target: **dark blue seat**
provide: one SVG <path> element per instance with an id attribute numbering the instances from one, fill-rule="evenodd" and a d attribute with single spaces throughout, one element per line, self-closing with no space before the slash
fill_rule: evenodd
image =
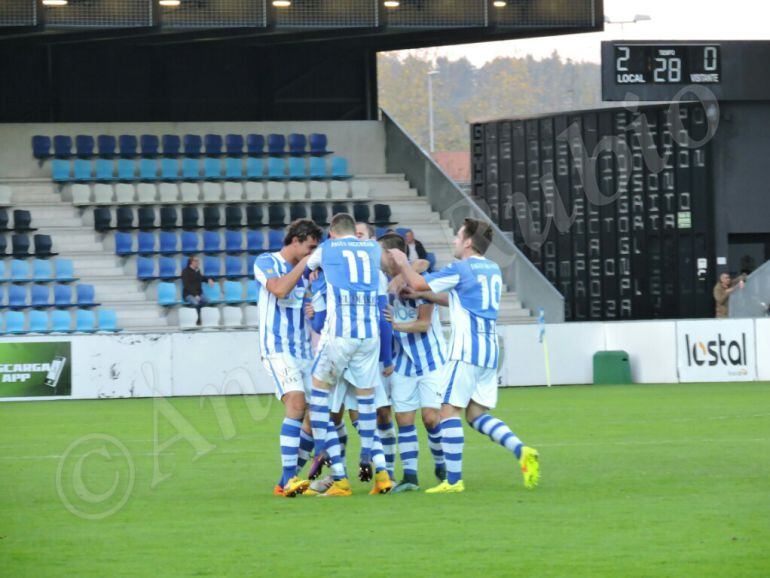
<path id="1" fill-rule="evenodd" d="M 138 141 L 136 135 L 121 135 L 118 137 L 119 149 L 119 155 L 124 158 L 133 157 L 137 156 L 137 151 Z"/>
<path id="2" fill-rule="evenodd" d="M 216 254 L 222 252 L 221 243 L 221 238 L 220 234 L 216 231 L 209 231 L 207 230 L 203 232 L 203 252 L 209 254 Z"/>
<path id="3" fill-rule="evenodd" d="M 199 239 L 200 239 L 199 235 L 195 232 L 191 231 L 183 231 L 181 236 L 181 240 L 182 246 L 181 252 L 185 254 L 193 254 L 199 252 L 200 248 Z"/>
<path id="4" fill-rule="evenodd" d="M 50 300 L 50 290 L 48 285 L 40 285 L 36 284 L 31 286 L 31 307 L 47 307 L 51 305 Z"/>
<path id="5" fill-rule="evenodd" d="M 276 251 L 280 250 L 283 246 L 284 238 L 284 231 L 276 229 L 270 229 L 268 235 L 268 251 Z"/>
<path id="6" fill-rule="evenodd" d="M 270 155 L 275 155 L 279 156 L 285 154 L 286 144 L 286 140 L 284 134 L 269 134 L 267 139 L 268 153 Z"/>
<path id="7" fill-rule="evenodd" d="M 198 208 L 194 206 L 182 206 L 182 228 L 187 229 L 192 229 L 199 228 L 199 215 Z"/>
<path id="8" fill-rule="evenodd" d="M 8 308 L 23 308 L 28 306 L 27 297 L 27 290 L 26 286 L 18 285 L 10 285 L 8 289 Z"/>
<path id="9" fill-rule="evenodd" d="M 115 136 L 111 135 L 98 135 L 96 140 L 97 140 L 98 153 L 100 157 L 107 158 L 111 158 L 115 156 L 116 148 L 117 144 Z"/>
<path id="10" fill-rule="evenodd" d="M 24 258 L 30 256 L 29 251 L 30 245 L 30 241 L 28 235 L 20 234 L 13 234 L 12 237 L 12 253 L 14 257 Z"/>
<path id="11" fill-rule="evenodd" d="M 222 136 L 217 134 L 206 134 L 204 137 L 204 142 L 205 154 L 214 156 L 221 155 L 223 143 Z"/>
<path id="12" fill-rule="evenodd" d="M 271 227 L 282 227 L 285 225 L 286 217 L 286 212 L 285 207 L 281 204 L 269 204 L 268 207 L 268 225 Z"/>
<path id="13" fill-rule="evenodd" d="M 246 220 L 247 226 L 251 229 L 258 229 L 262 227 L 264 218 L 262 206 L 258 204 L 250 204 L 246 206 Z"/>
<path id="14" fill-rule="evenodd" d="M 324 226 L 328 225 L 328 206 L 324 203 L 313 203 L 311 206 L 311 219 L 316 222 L 319 226 Z"/>
<path id="15" fill-rule="evenodd" d="M 227 134 L 225 137 L 225 151 L 227 155 L 239 156 L 243 154 L 244 143 L 244 139 L 242 135 L 238 134 Z"/>
<path id="16" fill-rule="evenodd" d="M 309 135 L 309 151 L 311 155 L 323 155 L 330 154 L 332 151 L 327 150 L 328 139 L 326 134 L 318 133 L 314 133 Z"/>
<path id="17" fill-rule="evenodd" d="M 170 257 L 162 257 L 159 258 L 159 267 L 158 278 L 162 280 L 174 279 L 179 277 L 178 268 L 178 262 L 176 258 Z"/>
<path id="18" fill-rule="evenodd" d="M 243 236 L 241 230 L 225 230 L 225 251 L 228 253 L 241 253 L 243 250 Z"/>
<path id="19" fill-rule="evenodd" d="M 243 213 L 242 209 L 240 205 L 228 205 L 225 209 L 225 227 L 232 229 L 240 229 L 242 226 L 243 217 Z"/>
<path id="20" fill-rule="evenodd" d="M 177 212 L 176 207 L 172 206 L 162 206 L 160 209 L 160 227 L 163 229 L 177 229 Z"/>
<path id="21" fill-rule="evenodd" d="M 68 158 L 71 156 L 72 144 L 72 137 L 65 135 L 55 135 L 53 139 L 54 155 L 58 158 Z"/>
<path id="22" fill-rule="evenodd" d="M 263 135 L 259 134 L 248 134 L 246 138 L 247 154 L 250 156 L 260 156 L 264 155 L 265 139 Z"/>
<path id="23" fill-rule="evenodd" d="M 221 277 L 221 259 L 217 256 L 203 256 L 203 275 L 208 277 L 212 277 L 216 278 Z"/>
<path id="24" fill-rule="evenodd" d="M 34 244 L 34 252 L 37 257 L 50 257 L 58 254 L 52 251 L 52 239 L 51 235 L 37 234 L 33 236 Z"/>
<path id="25" fill-rule="evenodd" d="M 134 229 L 134 213 L 131 207 L 118 207 L 116 211 L 116 228 L 120 230 Z"/>
<path id="26" fill-rule="evenodd" d="M 225 277 L 230 278 L 239 278 L 244 277 L 244 261 L 241 257 L 230 255 L 225 256 Z"/>
<path id="27" fill-rule="evenodd" d="M 202 140 L 200 136 L 191 134 L 187 134 L 183 136 L 184 150 L 185 155 L 192 156 L 200 156 L 202 147 Z"/>
<path id="28" fill-rule="evenodd" d="M 181 144 L 181 140 L 179 136 L 170 134 L 164 134 L 161 139 L 162 143 L 162 151 L 164 156 L 177 156 L 180 154 Z"/>
<path id="29" fill-rule="evenodd" d="M 144 281 L 155 279 L 155 260 L 151 257 L 140 257 L 137 258 L 137 277 L 141 280 L 146 280 Z"/>
<path id="30" fill-rule="evenodd" d="M 161 231 L 159 235 L 159 253 L 165 255 L 178 253 L 178 237 L 175 231 Z"/>
<path id="31" fill-rule="evenodd" d="M 156 254 L 155 237 L 154 233 L 146 231 L 139 231 L 137 238 L 137 254 L 142 255 Z"/>
<path id="32" fill-rule="evenodd" d="M 307 150 L 307 137 L 303 134 L 292 133 L 288 137 L 289 154 L 292 155 L 297 156 L 306 154 Z"/>
<path id="33" fill-rule="evenodd" d="M 31 227 L 31 212 L 23 209 L 16 209 L 13 211 L 14 223 L 13 229 L 17 232 L 24 232 L 37 230 Z M 0 228 L 4 229 L 7 224 L 7 217 L 3 220 L 5 221 Z M 0 209 L 0 212 L 7 215 L 4 209 Z"/>
<path id="34" fill-rule="evenodd" d="M 98 158 L 95 162 L 95 180 L 101 182 L 110 182 L 114 180 L 114 162 L 110 159 Z"/>
<path id="35" fill-rule="evenodd" d="M 264 251 L 264 234 L 259 230 L 255 230 L 249 229 L 246 234 L 247 244 L 247 252 L 254 254 L 260 253 Z"/>
<path id="36" fill-rule="evenodd" d="M 50 137 L 43 135 L 36 135 L 32 137 L 32 143 L 33 157 L 42 160 L 49 158 L 51 155 L 51 141 Z"/>
<path id="37" fill-rule="evenodd" d="M 221 218 L 221 214 L 219 206 L 205 206 L 204 209 L 204 228 L 209 229 L 215 229 L 220 227 Z"/>
<path id="38" fill-rule="evenodd" d="M 88 158 L 93 157 L 95 145 L 95 140 L 93 136 L 87 135 L 77 135 L 75 139 L 76 156 L 83 158 Z"/>
<path id="39" fill-rule="evenodd" d="M 159 140 L 157 136 L 153 135 L 144 134 L 140 136 L 141 155 L 147 157 L 154 157 L 158 155 L 159 147 Z"/>
<path id="40" fill-rule="evenodd" d="M 124 256 L 134 254 L 133 247 L 133 235 L 128 232 L 118 231 L 115 235 L 115 251 L 117 255 Z"/>

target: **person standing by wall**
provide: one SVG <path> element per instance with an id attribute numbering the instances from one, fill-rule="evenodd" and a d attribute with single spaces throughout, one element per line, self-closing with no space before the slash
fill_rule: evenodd
<path id="1" fill-rule="evenodd" d="M 715 318 L 724 318 L 728 317 L 729 303 L 729 296 L 737 289 L 743 289 L 745 276 L 741 275 L 733 280 L 727 272 L 721 274 L 718 281 L 713 290 L 713 295 L 715 300 L 716 310 Z"/>

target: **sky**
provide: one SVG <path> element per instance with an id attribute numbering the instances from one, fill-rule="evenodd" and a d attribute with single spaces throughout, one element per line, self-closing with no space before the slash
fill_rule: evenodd
<path id="1" fill-rule="evenodd" d="M 770 40 L 770 0 L 604 0 L 605 15 L 614 21 L 632 20 L 635 14 L 649 15 L 652 20 L 629 24 L 605 24 L 605 31 L 600 33 L 579 34 L 521 40 L 504 41 L 432 48 L 420 51 L 434 57 L 445 56 L 453 61 L 465 56 L 475 65 L 480 65 L 499 56 L 525 56 L 529 54 L 538 59 L 547 57 L 556 49 L 562 57 L 578 61 L 600 62 L 600 43 L 604 40 L 630 40 L 634 39 L 655 40 Z M 406 54 L 413 51 L 400 51 Z"/>

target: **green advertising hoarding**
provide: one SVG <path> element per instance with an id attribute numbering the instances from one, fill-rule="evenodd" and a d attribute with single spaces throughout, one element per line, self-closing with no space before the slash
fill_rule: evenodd
<path id="1" fill-rule="evenodd" d="M 71 342 L 0 342 L 0 397 L 71 396 Z"/>

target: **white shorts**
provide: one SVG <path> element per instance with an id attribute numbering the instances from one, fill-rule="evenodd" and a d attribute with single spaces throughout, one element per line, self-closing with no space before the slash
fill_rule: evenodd
<path id="1" fill-rule="evenodd" d="M 294 391 L 301 391 L 305 394 L 305 398 L 309 403 L 312 387 L 311 360 L 305 360 L 296 358 L 287 353 L 275 353 L 263 357 L 263 363 L 267 370 L 273 376 L 276 397 L 280 400 L 287 393 Z"/>
<path id="2" fill-rule="evenodd" d="M 379 355 L 380 343 L 379 338 L 359 339 L 335 337 L 330 337 L 321 340 L 320 346 L 313 365 L 313 376 L 320 381 L 330 384 L 336 384 L 339 378 L 343 376 L 356 387 L 363 389 L 375 388 L 379 382 Z"/>
<path id="3" fill-rule="evenodd" d="M 443 366 L 420 376 L 405 376 L 395 372 L 391 375 L 391 393 L 394 410 L 398 413 L 415 411 L 421 408 L 432 408 L 437 409 L 441 407 L 448 381 Z"/>
<path id="4" fill-rule="evenodd" d="M 346 377 L 347 373 L 340 379 L 339 379 L 334 389 L 331 404 L 331 411 L 335 413 L 340 411 L 343 404 L 347 410 L 358 411 L 358 405 L 355 387 Z M 379 382 L 375 389 L 375 404 L 376 408 L 391 406 L 391 377 L 384 377 L 380 372 Z M 382 363 L 379 368 L 382 369 Z"/>
<path id="5" fill-rule="evenodd" d="M 461 408 L 466 408 L 471 400 L 490 409 L 496 407 L 498 386 L 497 369 L 477 366 L 461 361 L 451 360 L 444 367 L 444 380 L 448 385 L 442 402 Z"/>

